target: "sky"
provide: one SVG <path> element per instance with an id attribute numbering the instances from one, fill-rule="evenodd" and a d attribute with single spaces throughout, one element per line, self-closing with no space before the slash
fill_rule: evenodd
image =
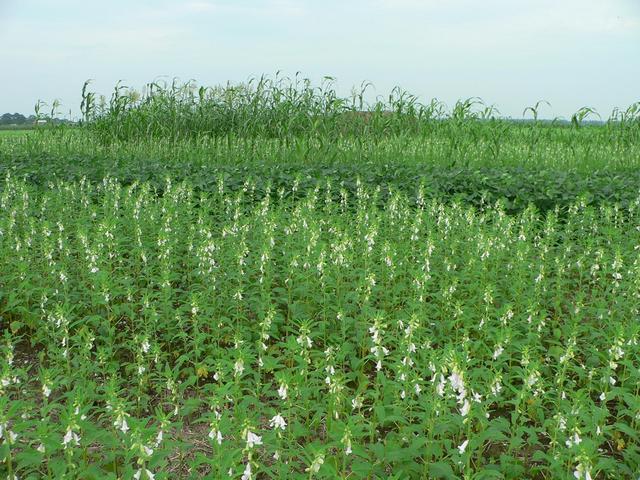
<path id="1" fill-rule="evenodd" d="M 426 102 L 435 97 L 450 106 L 458 99 L 479 97 L 487 104 L 495 104 L 502 115 L 521 119 L 524 108 L 543 98 L 552 105 L 541 108 L 541 117 L 568 117 L 579 108 L 589 105 L 607 119 L 614 107 L 625 107 L 640 100 L 640 0 L 200 0 L 188 1 L 150 0 L 0 0 L 0 112 L 33 113 L 36 101 L 60 100 L 65 115 L 77 116 L 83 81 L 93 79 L 92 90 L 109 95 L 118 80 L 136 89 L 159 78 L 195 79 L 202 86 L 244 81 L 253 76 L 281 71 L 291 76 L 297 72 L 317 83 L 325 74 L 336 78 L 339 93 L 347 95 L 353 86 L 369 80 L 374 86 L 371 95 L 385 96 L 398 85 Z"/>

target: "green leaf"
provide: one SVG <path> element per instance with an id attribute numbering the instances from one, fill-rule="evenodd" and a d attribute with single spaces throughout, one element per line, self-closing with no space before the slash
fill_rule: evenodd
<path id="1" fill-rule="evenodd" d="M 22 322 L 18 321 L 12 321 L 10 324 L 10 328 L 13 334 L 20 332 L 19 331 L 24 325 Z"/>
<path id="2" fill-rule="evenodd" d="M 451 466 L 447 463 L 441 461 L 434 463 L 428 465 L 429 473 L 431 478 L 446 479 L 457 479 L 458 477 L 454 472 Z"/>

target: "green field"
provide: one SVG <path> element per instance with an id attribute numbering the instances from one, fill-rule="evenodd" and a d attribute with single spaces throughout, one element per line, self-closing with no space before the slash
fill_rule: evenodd
<path id="1" fill-rule="evenodd" d="M 0 129 L 0 138 L 5 137 L 11 137 L 29 134 L 33 132 L 35 130 L 33 129 Z"/>
<path id="2" fill-rule="evenodd" d="M 588 124 L 589 110 L 580 110 L 568 123 L 539 121 L 537 107 L 525 111 L 530 122 L 509 121 L 472 99 L 448 109 L 437 101 L 425 105 L 396 89 L 385 103 L 365 104 L 359 96 L 340 98 L 329 83 L 315 87 L 301 80 L 262 80 L 245 85 L 198 89 L 191 85 L 151 86 L 143 96 L 117 86 L 110 103 L 101 106 L 87 88 L 83 93 L 83 124 L 78 128 L 53 128 L 18 137 L 0 132 L 0 324 L 3 330 L 0 379 L 0 472 L 11 478 L 275 478 L 637 479 L 640 465 L 640 123 L 636 104 L 600 124 Z"/>

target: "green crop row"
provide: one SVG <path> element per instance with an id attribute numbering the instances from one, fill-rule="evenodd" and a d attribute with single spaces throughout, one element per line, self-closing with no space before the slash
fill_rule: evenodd
<path id="1" fill-rule="evenodd" d="M 554 212 L 541 216 L 531 208 L 510 217 L 499 207 L 478 211 L 462 203 L 446 204 L 396 193 L 379 203 L 376 190 L 362 186 L 337 198 L 291 185 L 279 194 L 248 202 L 253 191 L 231 190 L 222 182 L 213 192 L 198 191 L 194 185 L 166 181 L 161 198 L 145 182 L 126 187 L 113 180 L 65 182 L 41 188 L 9 178 L 0 195 L 0 400 L 0 471 L 10 478 L 160 479 L 183 478 L 450 478 L 503 479 L 634 478 L 640 467 L 640 329 L 639 316 L 640 264 L 639 203 L 623 208 L 574 204 L 561 222 Z"/>
<path id="2" fill-rule="evenodd" d="M 417 158 L 412 161 L 391 149 L 385 157 L 382 146 L 377 153 L 382 158 L 370 159 L 360 150 L 334 150 L 334 161 L 326 157 L 304 160 L 295 148 L 282 148 L 270 143 L 243 144 L 221 147 L 217 150 L 183 145 L 162 151 L 123 147 L 93 152 L 88 148 L 76 149 L 76 145 L 57 149 L 55 143 L 41 149 L 38 142 L 27 139 L 16 146 L 0 150 L 0 179 L 8 175 L 24 179 L 35 185 L 44 185 L 55 179 L 74 181 L 84 178 L 96 183 L 109 176 L 128 186 L 135 182 L 148 182 L 161 192 L 167 176 L 178 181 L 187 180 L 199 190 L 214 192 L 221 179 L 231 191 L 250 187 L 256 200 L 262 199 L 269 188 L 274 194 L 296 182 L 301 194 L 317 188 L 324 189 L 327 182 L 354 194 L 359 182 L 371 188 L 379 186 L 383 200 L 390 191 L 398 190 L 414 196 L 421 190 L 425 196 L 443 201 L 458 199 L 481 208 L 501 200 L 509 213 L 521 211 L 531 203 L 542 211 L 566 207 L 580 198 L 591 204 L 618 203 L 625 207 L 635 199 L 640 191 L 640 168 L 624 167 L 597 169 L 538 168 L 533 164 L 504 166 L 448 164 L 441 162 L 428 162 Z M 243 161 L 245 152 L 254 156 Z M 312 153 L 321 157 L 322 151 Z"/>

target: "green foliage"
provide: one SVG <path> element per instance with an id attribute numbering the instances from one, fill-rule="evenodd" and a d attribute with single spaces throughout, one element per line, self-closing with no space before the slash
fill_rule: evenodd
<path id="1" fill-rule="evenodd" d="M 280 478 L 459 478 L 567 478 L 589 474 L 594 478 L 627 478 L 640 467 L 638 305 L 640 282 L 640 199 L 624 207 L 571 204 L 562 221 L 554 211 L 542 216 L 533 207 L 509 216 L 500 204 L 478 211 L 461 202 L 448 204 L 391 190 L 383 199 L 380 190 L 357 182 L 353 193 L 327 179 L 302 191 L 297 182 L 258 194 L 252 179 L 232 190 L 221 176 L 214 191 L 197 190 L 193 184 L 167 181 L 160 192 L 147 183 L 57 181 L 45 188 L 6 178 L 0 196 L 0 324 L 3 329 L 0 413 L 4 473 L 22 478 L 145 478 L 223 477 Z"/>
<path id="2" fill-rule="evenodd" d="M 501 134 L 504 138 L 499 145 L 492 143 L 495 126 L 484 124 L 476 137 L 467 137 L 456 144 L 454 154 L 447 139 L 435 137 L 423 138 L 413 137 L 355 141 L 345 139 L 329 142 L 306 138 L 296 140 L 228 138 L 175 143 L 170 141 L 121 143 L 104 146 L 97 144 L 90 135 L 74 129 L 37 132 L 33 135 L 0 139 L 0 179 L 8 173 L 38 185 L 44 185 L 53 179 L 76 180 L 83 178 L 96 182 L 107 176 L 117 178 L 124 186 L 136 182 L 148 182 L 161 191 L 167 175 L 177 181 L 187 180 L 201 191 L 215 191 L 219 176 L 223 177 L 230 189 L 239 189 L 247 178 L 255 180 L 257 193 L 263 195 L 267 188 L 288 188 L 296 180 L 301 191 L 313 190 L 318 180 L 327 179 L 353 193 L 357 179 L 372 188 L 380 186 L 383 197 L 391 190 L 398 189 L 413 196 L 423 184 L 426 196 L 444 201 L 461 198 L 479 208 L 503 200 L 508 212 L 519 212 L 532 203 L 541 211 L 565 208 L 582 196 L 591 204 L 618 202 L 624 206 L 633 201 L 640 186 L 640 144 L 629 135 L 624 142 L 617 143 L 611 139 L 610 129 L 619 127 L 584 125 L 579 130 L 562 127 L 534 127 L 505 123 Z"/>
<path id="3" fill-rule="evenodd" d="M 415 96 L 396 86 L 386 98 L 379 95 L 372 104 L 366 101 L 369 84 L 365 82 L 348 97 L 338 95 L 333 77 L 325 77 L 317 87 L 308 79 L 297 75 L 291 78 L 277 74 L 274 78 L 263 76 L 244 83 L 210 87 L 198 86 L 193 80 L 182 84 L 175 78 L 170 85 L 162 81 L 148 83 L 141 93 L 118 82 L 109 100 L 89 90 L 89 80 L 83 85 L 81 109 L 86 129 L 101 143 L 107 145 L 124 141 L 140 141 L 154 139 L 177 141 L 229 137 L 275 139 L 288 142 L 303 138 L 332 142 L 342 138 L 381 141 L 390 137 L 413 137 L 444 140 L 455 156 L 459 156 L 466 143 L 486 139 L 495 146 L 502 143 L 502 132 L 512 133 L 514 129 L 505 128 L 506 120 L 500 119 L 498 109 L 493 105 L 486 105 L 479 97 L 460 100 L 448 112 L 445 104 L 436 99 L 424 104 Z M 593 108 L 583 107 L 571 117 L 571 123 L 556 119 L 552 122 L 538 121 L 540 106 L 549 103 L 542 100 L 524 110 L 523 116 L 530 112 L 534 122 L 522 122 L 515 131 L 522 137 L 521 130 L 529 132 L 532 140 L 539 135 L 556 139 L 560 136 L 557 126 L 562 125 L 564 130 L 579 130 L 590 117 L 601 117 Z M 640 119 L 640 101 L 624 110 L 614 109 L 608 123 L 610 139 L 616 142 L 627 140 L 629 135 L 637 142 Z"/>
<path id="4" fill-rule="evenodd" d="M 0 474 L 6 478 L 163 478 L 387 478 L 544 479 L 635 478 L 640 468 L 640 325 L 638 321 L 640 281 L 640 103 L 614 113 L 605 124 L 588 122 L 597 113 L 585 106 L 568 122 L 539 120 L 543 100 L 523 111 L 532 121 L 516 122 L 498 118 L 498 110 L 476 98 L 458 101 L 449 112 L 438 100 L 424 105 L 399 88 L 371 105 L 365 102 L 367 83 L 347 99 L 338 96 L 329 77 L 317 88 L 304 79 L 275 77 L 215 88 L 153 83 L 141 95 L 119 84 L 108 103 L 84 85 L 81 126 L 53 125 L 25 135 L 0 137 Z M 39 117 L 50 107 L 38 101 Z"/>

